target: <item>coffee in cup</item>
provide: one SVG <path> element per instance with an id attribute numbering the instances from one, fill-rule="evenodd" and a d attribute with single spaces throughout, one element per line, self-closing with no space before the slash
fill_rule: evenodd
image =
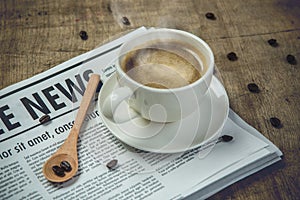
<path id="1" fill-rule="evenodd" d="M 164 89 L 177 88 L 189 85 L 201 78 L 201 73 L 205 67 L 204 64 L 206 64 L 204 55 L 197 50 L 173 40 L 165 41 L 155 41 L 139 47 L 126 53 L 120 64 L 123 71 L 131 78 L 137 82 L 149 87 Z"/>

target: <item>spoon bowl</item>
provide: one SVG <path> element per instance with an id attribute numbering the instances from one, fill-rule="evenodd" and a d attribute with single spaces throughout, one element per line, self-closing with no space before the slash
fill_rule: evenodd
<path id="1" fill-rule="evenodd" d="M 68 180 L 73 177 L 76 173 L 78 169 L 78 160 L 76 160 L 71 156 L 68 154 L 56 154 L 58 155 L 54 155 L 44 164 L 43 171 L 44 174 L 47 174 L 47 179 L 52 182 L 58 182 L 58 178 L 59 178 L 59 182 L 63 182 Z M 60 166 L 60 163 L 63 161 L 67 161 L 72 166 L 72 170 L 69 172 L 65 172 L 65 176 L 64 177 L 60 177 L 56 175 L 52 169 L 53 166 Z"/>
<path id="2" fill-rule="evenodd" d="M 76 173 L 78 169 L 78 165 L 77 144 L 78 136 L 90 103 L 100 80 L 100 75 L 93 74 L 90 78 L 85 92 L 83 97 L 77 114 L 72 128 L 67 138 L 63 144 L 44 164 L 43 169 L 43 173 L 46 179 L 52 182 L 63 182 L 68 180 L 72 178 Z M 67 161 L 71 167 L 71 171 L 66 171 L 60 176 L 53 171 L 54 166 L 60 167 L 62 161 Z M 64 168 L 59 168 L 62 170 Z"/>

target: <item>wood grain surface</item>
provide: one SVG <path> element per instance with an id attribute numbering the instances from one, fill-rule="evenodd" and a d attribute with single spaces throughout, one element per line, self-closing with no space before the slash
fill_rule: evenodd
<path id="1" fill-rule="evenodd" d="M 300 160 L 300 67 L 300 0 L 253 0 L 249 1 L 235 0 L 196 0 L 192 1 L 176 0 L 146 0 L 142 1 L 128 0 L 83 0 L 79 1 L 63 0 L 40 1 L 30 0 L 2 0 L 0 4 L 0 62 L 1 68 L 0 89 L 31 77 L 92 49 L 125 32 L 142 26 L 151 27 L 165 27 L 181 29 L 192 33 L 204 39 L 211 47 L 215 55 L 216 65 L 221 75 L 230 100 L 230 107 L 247 122 L 259 131 L 283 151 L 283 160 L 265 169 L 230 186 L 209 198 L 212 199 L 300 199 L 300 172 L 299 168 Z M 256 83 L 260 89 L 260 93 L 251 93 L 246 86 L 250 83 Z M 282 128 L 273 127 L 270 121 L 271 116 L 280 119 Z M 286 59 L 288 54 L 296 56 L 297 64 L 293 65 L 288 63 Z M 238 58 L 236 61 L 229 61 L 226 55 L 231 52 L 235 52 Z M 273 47 L 267 43 L 270 38 L 277 39 L 278 47 Z M 83 30 L 88 34 L 88 40 L 82 40 L 78 33 Z M 207 19 L 205 13 L 211 12 L 216 16 L 215 20 Z M 124 24 L 121 19 L 126 16 L 129 21 Z"/>

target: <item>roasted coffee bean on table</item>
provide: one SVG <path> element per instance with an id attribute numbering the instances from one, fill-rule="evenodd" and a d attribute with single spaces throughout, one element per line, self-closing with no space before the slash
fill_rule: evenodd
<path id="1" fill-rule="evenodd" d="M 288 63 L 292 65 L 296 65 L 297 64 L 297 60 L 296 60 L 295 56 L 288 54 L 290 55 L 287 55 L 286 59 Z"/>
<path id="2" fill-rule="evenodd" d="M 247 86 L 249 91 L 253 93 L 259 93 L 260 91 L 259 87 L 254 83 L 249 83 Z"/>
<path id="3" fill-rule="evenodd" d="M 58 176 L 60 177 L 64 177 L 65 175 L 65 171 L 60 167 L 56 165 L 52 167 L 53 172 Z"/>
<path id="4" fill-rule="evenodd" d="M 79 35 L 82 40 L 87 40 L 88 39 L 88 35 L 86 31 L 80 31 Z"/>
<path id="5" fill-rule="evenodd" d="M 278 45 L 277 40 L 275 39 L 269 39 L 268 41 L 269 45 L 273 47 L 277 47 Z"/>
<path id="6" fill-rule="evenodd" d="M 122 16 L 122 23 L 125 25 L 130 25 L 131 24 L 128 18 L 124 16 L 123 18 Z"/>
<path id="7" fill-rule="evenodd" d="M 212 20 L 216 20 L 216 18 L 214 14 L 214 13 L 209 12 L 205 14 L 206 18 Z"/>
<path id="8" fill-rule="evenodd" d="M 231 52 L 227 54 L 227 58 L 231 61 L 236 61 L 238 58 L 236 54 L 237 53 Z"/>
<path id="9" fill-rule="evenodd" d="M 271 125 L 276 128 L 282 128 L 282 124 L 280 120 L 279 119 L 275 117 L 271 117 L 270 120 Z"/>
<path id="10" fill-rule="evenodd" d="M 63 161 L 60 163 L 60 167 L 66 172 L 70 172 L 72 169 L 72 167 L 69 162 L 65 161 Z"/>

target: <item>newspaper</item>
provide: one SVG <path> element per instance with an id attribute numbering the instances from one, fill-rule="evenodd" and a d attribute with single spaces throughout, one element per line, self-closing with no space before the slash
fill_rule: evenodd
<path id="1" fill-rule="evenodd" d="M 0 199 L 162 199 L 180 199 L 184 198 L 197 199 L 206 198 L 235 182 L 279 160 L 282 154 L 279 149 L 257 131 L 248 125 L 232 111 L 221 134 L 231 134 L 234 138 L 234 142 L 217 144 L 207 156 L 200 158 L 197 154 L 203 149 L 199 147 L 182 153 L 167 154 L 146 152 L 132 148 L 116 138 L 101 121 L 97 104 L 97 95 L 89 110 L 79 136 L 78 145 L 79 168 L 77 174 L 70 180 L 63 183 L 52 183 L 45 179 L 42 172 L 43 163 L 57 150 L 67 137 L 71 128 L 90 74 L 95 73 L 100 74 L 103 82 L 114 72 L 114 66 L 110 64 L 116 57 L 117 51 L 124 41 L 147 30 L 146 28 L 142 27 L 124 36 L 59 65 L 45 72 L 1 90 L 0 97 Z M 118 166 L 112 170 L 108 169 L 105 164 L 113 159 L 118 159 Z M 39 123 L 39 118 L 46 114 L 50 115 L 51 121 L 45 124 Z"/>

